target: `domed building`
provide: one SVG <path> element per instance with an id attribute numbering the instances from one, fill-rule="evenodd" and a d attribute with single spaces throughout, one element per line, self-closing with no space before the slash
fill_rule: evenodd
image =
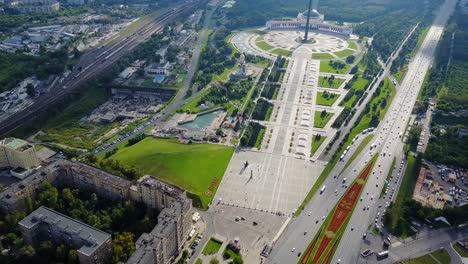
<path id="1" fill-rule="evenodd" d="M 324 20 L 324 15 L 319 13 L 316 9 L 312 9 L 310 14 L 309 25 L 309 30 L 315 30 L 333 33 L 349 36 L 352 34 L 352 27 L 333 25 L 327 24 Z M 267 30 L 305 30 L 307 22 L 307 11 L 301 12 L 297 15 L 296 19 L 288 20 L 275 20 L 267 21 L 266 26 Z"/>

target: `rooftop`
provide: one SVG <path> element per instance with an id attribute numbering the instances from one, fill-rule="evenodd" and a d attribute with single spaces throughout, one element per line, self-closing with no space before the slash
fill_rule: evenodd
<path id="1" fill-rule="evenodd" d="M 44 223 L 49 225 L 53 225 L 58 227 L 65 233 L 73 234 L 80 237 L 84 244 L 77 251 L 89 256 L 102 244 L 111 239 L 111 235 L 98 229 L 92 227 L 74 219 L 48 208 L 43 206 L 41 206 L 33 212 L 20 221 L 18 224 L 26 228 L 30 229 L 37 225 Z"/>
<path id="2" fill-rule="evenodd" d="M 13 138 L 7 138 L 3 140 L 1 144 L 13 149 L 18 149 L 28 144 L 29 143 L 21 139 Z"/>

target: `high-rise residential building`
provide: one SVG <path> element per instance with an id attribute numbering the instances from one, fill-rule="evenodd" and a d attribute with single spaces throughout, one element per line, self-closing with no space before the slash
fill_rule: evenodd
<path id="1" fill-rule="evenodd" d="M 79 260 L 81 264 L 97 264 L 108 263 L 111 256 L 112 248 L 112 242 L 111 235 L 107 233 L 48 208 L 41 206 L 18 223 L 25 243 L 30 245 L 37 246 L 42 242 L 47 240 L 57 244 L 63 244 L 69 247 L 77 250 Z"/>
<path id="2" fill-rule="evenodd" d="M 0 141 L 0 168 L 18 168 L 29 169 L 34 168 L 40 165 L 40 161 L 36 154 L 36 152 L 33 145 L 21 139 L 13 138 L 6 138 Z"/>

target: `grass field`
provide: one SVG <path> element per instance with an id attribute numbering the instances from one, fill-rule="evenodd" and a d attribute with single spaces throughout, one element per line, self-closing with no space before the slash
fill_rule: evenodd
<path id="1" fill-rule="evenodd" d="M 338 52 L 333 53 L 338 57 L 341 58 L 347 57 L 353 54 L 355 51 L 350 49 L 346 49 Z"/>
<path id="2" fill-rule="evenodd" d="M 201 259 L 197 259 L 195 263 L 196 264 L 202 264 L 203 263 Z"/>
<path id="3" fill-rule="evenodd" d="M 321 111 L 317 111 L 315 112 L 314 123 L 314 127 L 318 128 L 322 128 L 325 127 L 325 126 L 332 117 L 335 114 L 327 112 L 325 116 L 323 117 L 321 117 Z"/>
<path id="4" fill-rule="evenodd" d="M 416 169 L 416 156 L 409 155 L 406 163 L 406 167 L 400 187 L 396 198 L 393 207 L 392 214 L 392 226 L 396 226 L 397 222 L 400 217 L 402 213 L 401 211 L 403 203 L 406 198 L 411 197 L 414 190 L 414 188 L 418 175 Z M 403 234 L 401 238 L 405 238 L 408 234 Z"/>
<path id="5" fill-rule="evenodd" d="M 379 198 L 382 198 L 384 194 L 389 182 L 390 182 L 391 174 L 392 176 L 393 169 L 396 163 L 396 158 L 394 158 L 391 166 L 386 178 L 386 182 L 385 182 L 380 195 Z"/>
<path id="6" fill-rule="evenodd" d="M 317 102 L 315 102 L 319 105 L 328 106 L 332 106 L 339 97 L 339 94 L 329 93 L 328 92 L 328 96 L 324 93 L 326 92 L 318 92 L 317 98 Z"/>
<path id="7" fill-rule="evenodd" d="M 220 74 L 218 75 L 214 75 L 213 78 L 214 80 L 227 81 L 230 73 L 235 72 L 238 68 L 238 64 L 236 63 L 232 68 L 226 69 Z"/>
<path id="8" fill-rule="evenodd" d="M 237 258 L 242 259 L 242 255 L 239 253 L 237 253 L 231 249 L 227 248 L 225 248 L 225 250 L 223 252 L 223 257 L 225 253 L 228 253 L 229 254 L 229 258 L 227 259 L 233 259 Z"/>
<path id="9" fill-rule="evenodd" d="M 208 241 L 208 242 L 204 248 L 202 252 L 203 255 L 212 255 L 217 253 L 221 247 L 222 244 L 223 243 L 219 241 L 212 238 Z"/>
<path id="10" fill-rule="evenodd" d="M 312 59 L 321 60 L 327 60 L 334 59 L 337 58 L 332 55 L 333 54 L 327 53 L 313 53 L 312 55 Z"/>
<path id="11" fill-rule="evenodd" d="M 340 173 L 341 173 L 348 168 L 351 164 L 357 157 L 365 147 L 372 139 L 374 135 L 375 134 L 369 134 L 364 138 L 356 150 L 346 164 Z"/>
<path id="12" fill-rule="evenodd" d="M 261 49 L 265 51 L 269 51 L 274 48 L 273 47 L 273 46 L 270 45 L 264 41 L 262 41 L 254 43 Z"/>
<path id="13" fill-rule="evenodd" d="M 444 249 L 440 249 L 442 250 L 438 250 L 431 253 L 431 255 L 437 259 L 440 263 L 445 264 L 450 264 L 451 262 L 451 258 L 447 251 Z"/>
<path id="14" fill-rule="evenodd" d="M 185 105 L 178 109 L 185 112 L 188 111 L 192 113 L 197 113 L 201 111 L 201 110 L 198 106 L 203 97 L 211 91 L 208 89 L 206 89 L 206 90 L 202 92 L 196 97 Z"/>
<path id="15" fill-rule="evenodd" d="M 140 169 L 143 173 L 155 176 L 170 183 L 174 184 L 200 197 L 202 208 L 207 208 L 213 197 L 224 174 L 226 168 L 234 151 L 233 148 L 209 144 L 181 144 L 175 139 L 162 139 L 147 138 L 132 146 L 120 149 L 112 158 L 119 161 L 128 166 L 133 166 Z"/>
<path id="16" fill-rule="evenodd" d="M 345 80 L 345 79 L 338 78 L 334 78 L 332 82 L 330 84 L 329 80 L 331 80 L 327 77 L 320 76 L 319 78 L 319 82 L 318 86 L 321 87 L 329 88 L 333 88 L 335 89 L 340 87 L 341 85 Z"/>
<path id="17" fill-rule="evenodd" d="M 402 262 L 402 264 L 437 264 L 439 263 L 435 260 L 429 255 L 426 255 L 413 259 Z"/>
<path id="18" fill-rule="evenodd" d="M 357 43 L 354 41 L 348 41 L 348 46 L 349 44 L 348 48 L 350 49 L 357 50 L 358 48 Z"/>
<path id="19" fill-rule="evenodd" d="M 278 48 L 275 49 L 270 52 L 277 55 L 280 55 L 284 57 L 287 57 L 291 56 L 292 52 L 284 49 Z"/>
<path id="20" fill-rule="evenodd" d="M 349 71 L 350 67 L 350 66 L 348 63 L 344 68 L 340 69 L 335 69 L 330 65 L 330 61 L 326 60 L 328 61 L 321 61 L 320 66 L 320 72 L 332 73 L 343 74 Z"/>
<path id="21" fill-rule="evenodd" d="M 325 136 L 321 136 L 319 140 L 316 140 L 316 139 L 315 135 L 312 140 L 312 146 L 311 151 L 312 155 L 315 154 L 315 153 L 321 145 L 325 140 L 326 138 Z"/>
<path id="22" fill-rule="evenodd" d="M 468 258 L 468 251 L 466 250 L 456 243 L 455 244 L 454 242 L 453 247 L 461 257 L 466 258 Z"/>

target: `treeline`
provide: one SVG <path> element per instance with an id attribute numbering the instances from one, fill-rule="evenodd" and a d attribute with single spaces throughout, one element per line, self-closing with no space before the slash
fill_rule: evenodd
<path id="1" fill-rule="evenodd" d="M 277 68 L 284 68 L 286 64 L 287 61 L 286 57 L 281 57 L 283 56 L 279 55 L 276 60 L 274 64 Z"/>
<path id="2" fill-rule="evenodd" d="M 384 61 L 393 53 L 404 38 L 417 23 L 423 21 L 426 16 L 431 16 L 431 13 L 443 2 L 440 0 L 423 3 L 423 1 L 408 1 L 407 6 L 403 9 L 380 16 L 367 21 L 365 23 L 359 24 L 353 29 L 355 33 L 361 36 L 373 37 L 372 45 Z"/>
<path id="3" fill-rule="evenodd" d="M 258 99 L 257 102 L 256 106 L 253 111 L 252 114 L 252 119 L 261 120 L 269 120 L 270 115 L 273 108 L 273 104 L 263 99 Z"/>
<path id="4" fill-rule="evenodd" d="M 258 123 L 254 122 L 250 122 L 248 126 L 246 127 L 243 135 L 240 141 L 241 145 L 244 146 L 250 147 L 254 147 L 258 137 L 262 129 L 266 128 L 262 125 Z"/>
<path id="5" fill-rule="evenodd" d="M 236 56 L 231 56 L 233 52 L 231 45 L 224 40 L 231 33 L 226 28 L 221 26 L 208 37 L 208 43 L 202 51 L 200 57 L 198 65 L 198 71 L 195 76 L 193 83 L 198 85 L 198 89 L 204 88 L 207 84 L 211 82 L 213 75 L 221 74 L 225 69 L 234 67 L 233 66 L 237 63 L 236 58 L 240 55 L 236 53 Z"/>
<path id="6" fill-rule="evenodd" d="M 89 165 L 118 176 L 124 178 L 128 180 L 135 181 L 142 177 L 143 173 L 138 168 L 126 166 L 119 161 L 114 159 L 104 159 L 100 160 L 93 154 L 89 154 L 85 156 L 84 162 Z"/>
<path id="7" fill-rule="evenodd" d="M 139 134 L 134 137 L 129 139 L 128 142 L 127 146 L 131 146 L 139 142 L 145 138 L 147 136 L 143 133 L 142 133 L 140 134 Z"/>
<path id="8" fill-rule="evenodd" d="M 263 89 L 262 94 L 262 96 L 268 99 L 276 99 L 278 91 L 279 91 L 280 85 L 277 84 L 267 83 Z"/>
<path id="9" fill-rule="evenodd" d="M 66 48 L 63 48 L 55 52 L 49 52 L 41 51 L 41 55 L 37 57 L 32 56 L 19 53 L 7 53 L 0 50 L 0 92 L 10 90 L 19 84 L 24 78 L 35 75 L 38 79 L 43 80 L 47 79 L 51 75 L 56 74 L 60 74 L 63 72 L 68 61 L 68 56 Z"/>
<path id="10" fill-rule="evenodd" d="M 396 221 L 396 225 L 392 227 L 391 223 L 394 221 L 392 211 L 395 210 L 393 202 L 388 208 L 384 218 L 384 224 L 389 232 L 396 236 L 400 236 L 403 234 L 411 234 L 412 230 L 411 229 L 412 221 L 416 221 L 422 224 L 427 220 L 431 221 L 434 226 L 440 225 L 440 223 L 432 222 L 436 217 L 445 217 L 452 226 L 456 226 L 465 222 L 468 221 L 468 214 L 466 213 L 468 209 L 468 204 L 460 207 L 446 207 L 443 209 L 434 209 L 423 206 L 418 202 L 408 197 L 403 203 L 401 210 L 401 217 Z"/>
<path id="11" fill-rule="evenodd" d="M 277 19 L 285 17 L 297 17 L 297 12 L 306 10 L 307 6 L 307 2 L 300 0 L 260 0 L 254 1 L 244 0 L 240 0 L 227 12 L 226 27 L 230 29 L 238 29 L 264 25 L 266 21 L 276 18 Z M 404 0 L 384 1 L 380 1 L 373 3 L 362 0 L 357 1 L 341 0 L 330 0 L 325 3 L 319 3 L 319 12 L 325 14 L 327 20 L 335 20 L 340 23 L 345 22 L 353 22 L 358 23 L 372 19 L 381 17 L 391 12 L 398 10 L 403 10 L 423 6 L 425 1 L 421 0 L 411 1 Z"/>
<path id="12" fill-rule="evenodd" d="M 458 134 L 460 127 L 452 127 L 450 126 L 446 128 L 445 133 L 441 133 L 440 129 L 437 127 L 433 127 L 431 130 L 432 136 L 429 141 L 426 151 L 424 154 L 424 158 L 441 163 L 449 165 L 460 166 L 458 167 L 468 168 L 468 148 L 465 146 L 468 146 L 468 136 L 460 137 Z"/>

